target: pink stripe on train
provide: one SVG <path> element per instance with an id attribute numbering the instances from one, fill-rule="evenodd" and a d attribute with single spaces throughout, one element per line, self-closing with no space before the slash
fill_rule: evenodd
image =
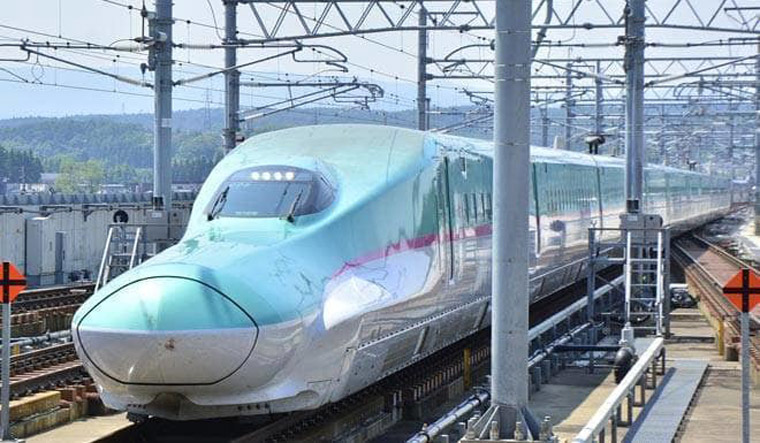
<path id="1" fill-rule="evenodd" d="M 442 241 L 440 234 L 428 234 L 423 236 L 410 239 L 406 239 L 387 245 L 385 248 L 369 252 L 346 263 L 332 275 L 333 279 L 349 269 L 361 266 L 373 261 L 385 258 L 399 253 L 423 248 Z M 485 224 L 469 228 L 462 228 L 458 230 L 451 236 L 448 233 L 443 236 L 444 243 L 470 238 L 484 237 L 492 235 L 492 224 Z"/>

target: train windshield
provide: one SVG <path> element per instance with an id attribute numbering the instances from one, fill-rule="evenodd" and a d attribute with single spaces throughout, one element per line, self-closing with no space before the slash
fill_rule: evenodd
<path id="1" fill-rule="evenodd" d="M 291 219 L 296 216 L 311 214 L 322 211 L 331 204 L 335 196 L 335 189 L 327 179 L 320 173 L 298 168 L 281 166 L 250 168 L 236 173 L 222 185 L 207 210 L 209 220 L 219 217 L 278 217 Z"/>

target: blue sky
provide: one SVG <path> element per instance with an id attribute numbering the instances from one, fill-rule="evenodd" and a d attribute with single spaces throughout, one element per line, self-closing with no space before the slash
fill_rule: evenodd
<path id="1" fill-rule="evenodd" d="M 121 83 L 41 58 L 33 58 L 24 63 L 3 61 L 19 57 L 20 50 L 0 47 L 0 118 L 36 115 L 54 116 L 92 113 L 151 112 L 153 104 L 150 90 Z M 137 10 L 122 7 L 127 4 L 140 8 L 141 2 L 133 0 L 32 0 L 5 2 L 0 20 L 0 43 L 17 42 L 22 38 L 40 41 L 57 41 L 59 35 L 66 39 L 120 45 L 141 34 L 142 21 Z M 338 49 L 349 58 L 348 73 L 341 74 L 346 80 L 354 77 L 379 84 L 386 90 L 386 98 L 373 106 L 378 109 L 410 108 L 414 106 L 416 69 L 416 33 L 376 33 L 363 38 L 355 36 L 327 39 L 320 42 Z M 213 23 L 222 24 L 222 0 L 175 0 L 174 41 L 200 44 L 219 43 L 219 34 Z M 272 81 L 311 75 L 315 78 L 339 74 L 323 63 L 298 63 L 287 56 L 258 65 L 244 76 L 243 80 Z M 139 64 L 145 60 L 145 53 L 123 53 L 118 56 L 101 51 L 60 51 L 54 54 L 83 64 L 134 78 L 140 78 Z M 223 84 L 221 76 L 176 89 L 175 110 L 222 105 Z M 223 65 L 222 51 L 175 49 L 175 79 L 189 76 Z M 489 81 L 437 80 L 430 85 L 428 95 L 434 106 L 466 105 L 469 101 L 455 89 L 464 87 L 487 91 L 493 87 Z M 457 47 L 483 42 L 478 37 L 490 38 L 490 31 L 464 33 L 431 32 L 429 56 L 441 58 Z M 568 43 L 614 42 L 621 29 L 593 30 L 549 30 L 548 39 Z M 716 40 L 727 36 L 690 30 L 680 31 L 651 29 L 646 37 L 651 41 L 660 42 Z M 622 48 L 585 48 L 543 48 L 538 57 L 622 56 Z M 754 47 L 679 50 L 663 48 L 651 48 L 646 51 L 653 56 L 674 55 L 743 55 L 755 51 Z M 246 88 L 241 97 L 241 106 L 260 106 L 286 96 L 288 90 Z M 239 6 L 239 26 L 244 36 L 258 33 L 253 15 L 245 6 Z M 592 2 L 583 2 L 584 12 L 569 23 L 603 20 L 603 11 Z M 283 50 L 240 50 L 239 62 L 251 61 Z M 687 4 L 683 2 L 671 16 L 685 23 L 694 21 Z M 625 0 L 604 0 L 600 2 L 613 17 L 621 12 Z M 647 3 L 657 14 L 662 14 L 677 0 L 660 0 Z M 732 26 L 737 17 L 721 15 L 716 23 L 722 26 Z M 493 56 L 489 48 L 478 48 L 470 54 L 483 58 Z M 297 31 L 297 23 L 285 22 L 283 29 Z M 714 7 L 716 2 L 697 2 L 701 8 Z M 72 86 L 90 89 L 70 89 L 50 84 Z M 554 2 L 564 8 L 571 2 Z M 491 8 L 494 2 L 484 2 L 485 8 Z M 17 76 L 31 83 L 21 83 Z"/>

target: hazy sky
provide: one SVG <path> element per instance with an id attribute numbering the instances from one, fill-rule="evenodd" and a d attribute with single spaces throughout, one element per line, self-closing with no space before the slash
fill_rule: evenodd
<path id="1" fill-rule="evenodd" d="M 20 57 L 22 53 L 14 48 L 0 48 L 0 118 L 34 115 L 63 115 L 89 113 L 149 112 L 153 105 L 151 90 L 132 86 L 42 58 L 33 57 L 25 63 L 1 61 Z M 348 57 L 348 73 L 339 73 L 323 63 L 299 63 L 286 56 L 245 70 L 243 80 L 274 81 L 306 75 L 337 75 L 380 83 L 386 91 L 386 98 L 375 106 L 386 109 L 413 107 L 416 70 L 416 32 L 373 34 L 361 38 L 356 36 L 328 39 L 319 42 L 337 49 Z M 29 0 L 5 2 L 0 15 L 0 43 L 17 41 L 22 38 L 38 41 L 80 40 L 101 44 L 127 44 L 128 40 L 141 35 L 142 22 L 138 10 L 130 10 L 122 6 L 130 4 L 139 8 L 142 3 L 132 0 L 119 0 L 114 3 L 102 0 Z M 218 43 L 220 39 L 214 24 L 223 25 L 223 9 L 221 0 L 176 0 L 174 7 L 174 42 L 200 44 Z M 112 52 L 58 50 L 55 55 L 114 73 L 140 79 L 139 64 L 146 59 L 144 53 L 127 53 L 115 58 Z M 223 82 L 221 76 L 175 89 L 175 109 L 221 106 Z M 223 65 L 222 50 L 195 50 L 175 49 L 175 79 L 190 76 Z M 492 88 L 487 81 L 438 80 L 432 82 L 428 94 L 434 105 L 469 104 L 467 98 L 454 89 L 464 87 L 486 91 Z M 430 35 L 430 56 L 440 58 L 458 47 L 485 42 L 480 37 L 490 38 L 490 32 L 435 32 Z M 622 29 L 601 30 L 550 30 L 548 39 L 568 43 L 613 43 Z M 726 34 L 652 29 L 648 31 L 648 40 L 655 42 L 695 42 L 725 38 Z M 675 50 L 650 47 L 648 54 L 653 56 L 676 55 L 684 56 L 739 55 L 754 53 L 755 47 Z M 575 48 L 544 48 L 538 57 L 560 57 L 621 56 L 622 47 L 589 49 Z M 283 89 L 245 88 L 241 101 L 244 106 L 261 106 L 287 95 L 289 91 Z M 577 17 L 568 23 L 601 22 L 606 13 L 592 1 L 584 2 Z M 242 37 L 253 37 L 260 32 L 248 7 L 239 5 L 239 22 Z M 244 49 L 240 51 L 239 62 L 251 61 L 283 50 Z M 685 2 L 671 16 L 680 23 L 697 23 Z M 737 13 L 720 13 L 715 25 L 734 28 L 741 19 Z M 624 0 L 599 0 L 612 17 L 620 16 Z M 676 0 L 649 0 L 652 11 L 661 17 Z M 467 54 L 481 58 L 493 57 L 489 48 L 473 48 Z M 719 1 L 696 2 L 706 17 Z M 283 25 L 284 31 L 296 31 L 300 25 L 291 16 Z M 492 16 L 493 1 L 480 3 L 486 16 Z M 320 10 L 312 5 L 303 5 L 304 14 L 319 15 Z M 366 23 L 380 23 L 383 19 L 376 10 Z M 555 1 L 564 12 L 572 1 Z M 672 72 L 693 68 L 697 64 L 670 68 Z M 274 22 L 274 10 L 264 17 L 270 23 Z M 356 6 L 346 10 L 353 15 L 359 13 Z M 751 15 L 745 14 L 744 20 L 752 19 Z M 543 20 L 541 14 L 533 22 Z"/>

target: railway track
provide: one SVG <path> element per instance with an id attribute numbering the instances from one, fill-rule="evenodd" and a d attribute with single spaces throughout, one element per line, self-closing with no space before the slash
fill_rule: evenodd
<path id="1" fill-rule="evenodd" d="M 12 356 L 10 364 L 11 394 L 13 398 L 19 398 L 39 391 L 58 388 L 70 383 L 79 383 L 88 376 L 76 354 L 73 343 L 61 343 L 27 351 Z M 43 324 L 47 332 L 68 329 L 71 317 L 78 307 L 93 293 L 94 284 L 89 283 L 49 287 L 22 291 L 13 304 L 12 327 L 17 332 L 16 328 L 23 332 L 24 325 L 38 323 Z M 53 321 L 64 317 L 66 321 Z M 42 318 L 47 321 L 41 323 Z"/>
<path id="2" fill-rule="evenodd" d="M 38 336 L 50 332 L 55 332 L 68 329 L 75 312 L 93 292 L 95 286 L 91 283 L 84 283 L 65 286 L 57 286 L 23 291 L 13 303 L 11 321 L 12 333 L 14 337 L 25 336 Z"/>
<path id="3" fill-rule="evenodd" d="M 743 267 L 752 267 L 745 262 L 733 256 L 721 248 L 696 235 L 691 235 L 676 240 L 673 249 L 673 257 L 683 269 L 687 281 L 700 302 L 700 306 L 706 313 L 715 330 L 718 330 L 718 344 L 720 352 L 728 359 L 733 360 L 738 359 L 740 348 L 740 326 L 739 311 L 722 295 L 722 289 L 725 283 Z M 750 340 L 750 352 L 752 364 L 756 370 L 760 370 L 760 337 L 754 335 Z M 757 324 L 757 318 L 753 318 L 753 323 Z"/>
<path id="4" fill-rule="evenodd" d="M 22 291 L 12 305 L 14 313 L 21 313 L 48 308 L 67 306 L 79 306 L 94 292 L 94 283 L 83 283 L 74 285 L 58 286 Z"/>
<path id="5" fill-rule="evenodd" d="M 13 398 L 18 398 L 32 394 L 36 392 L 58 388 L 70 383 L 79 383 L 88 376 L 76 354 L 73 343 L 63 343 L 49 346 L 14 355 L 11 358 L 10 366 L 11 394 Z"/>

